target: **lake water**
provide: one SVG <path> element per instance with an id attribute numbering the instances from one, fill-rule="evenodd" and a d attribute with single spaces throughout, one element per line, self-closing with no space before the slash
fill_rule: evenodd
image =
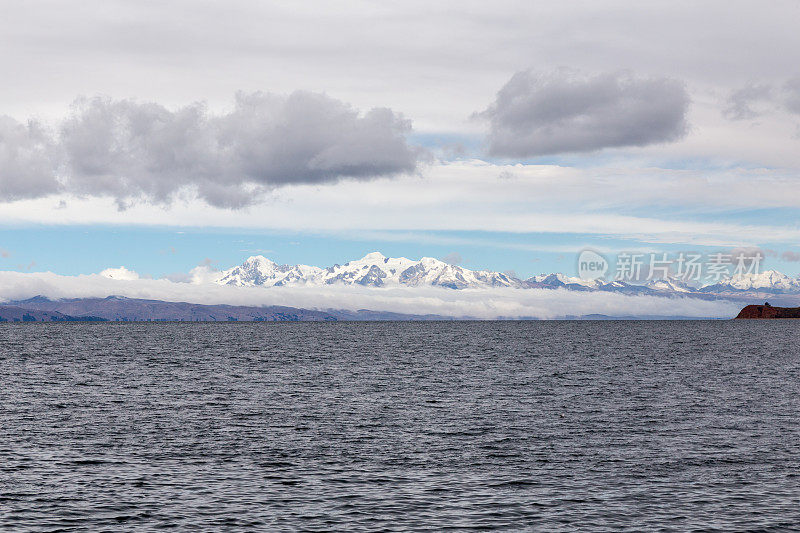
<path id="1" fill-rule="evenodd" d="M 709 530 L 780 529 L 800 526 L 800 321 L 690 321 L 686 322 L 557 322 L 114 324 L 3 324 L 0 330 L 0 525 L 15 531 L 154 529 L 165 527 L 238 530 L 433 530 L 469 528 L 476 530 Z"/>

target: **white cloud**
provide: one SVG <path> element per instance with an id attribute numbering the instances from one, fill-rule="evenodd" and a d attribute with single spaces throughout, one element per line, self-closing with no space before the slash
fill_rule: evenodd
<path id="1" fill-rule="evenodd" d="M 441 258 L 441 262 L 442 261 L 451 265 L 460 265 L 464 260 L 460 253 L 456 252 L 452 252 Z"/>
<path id="2" fill-rule="evenodd" d="M 219 278 L 220 274 L 219 270 L 207 264 L 200 264 L 189 271 L 189 282 L 196 284 L 208 284 Z"/>
<path id="3" fill-rule="evenodd" d="M 171 102 L 194 101 L 201 86 L 205 97 L 224 103 L 236 84 L 285 92 L 300 87 L 315 90 L 323 88 L 362 107 L 376 106 L 376 92 L 391 98 L 391 104 L 432 125 L 453 124 L 473 110 L 482 107 L 512 72 L 534 65 L 550 67 L 565 65 L 588 70 L 627 68 L 731 86 L 752 79 L 768 79 L 797 69 L 794 55 L 775 51 L 798 49 L 796 1 L 777 0 L 769 3 L 708 1 L 700 3 L 654 1 L 640 4 L 624 1 L 540 3 L 500 0 L 489 3 L 479 0 L 428 2 L 416 0 L 384 4 L 364 1 L 281 3 L 232 0 L 223 4 L 182 0 L 165 3 L 134 3 L 118 0 L 75 2 L 42 1 L 8 4 L 0 23 L 0 66 L 3 72 L 24 72 L 13 83 L 0 86 L 0 100 L 21 109 L 63 99 L 67 95 L 114 91 L 115 96 L 135 95 L 159 101 L 165 95 Z M 430 98 L 454 87 L 459 88 L 446 98 Z"/>
<path id="4" fill-rule="evenodd" d="M 20 74 L 0 88 L 1 112 L 16 116 L 14 152 L 26 157 L 0 158 L 0 173 L 18 161 L 26 173 L 0 191 L 2 198 L 26 198 L 55 190 L 51 177 L 28 162 L 31 152 L 39 162 L 51 149 L 25 122 L 25 117 L 59 119 L 75 94 L 109 94 L 111 105 L 87 103 L 118 118 L 157 117 L 158 137 L 139 159 L 140 141 L 112 157 L 102 150 L 102 128 L 85 127 L 92 113 L 77 109 L 77 128 L 69 128 L 74 166 L 98 174 L 74 183 L 74 192 L 95 190 L 121 199 L 120 206 L 137 193 L 163 199 L 186 181 L 176 180 L 176 168 L 202 176 L 210 171 L 203 158 L 208 135 L 182 136 L 175 133 L 176 124 L 204 125 L 204 118 L 238 114 L 229 99 L 236 90 L 289 93 L 297 89 L 325 94 L 364 110 L 386 106 L 404 112 L 418 131 L 480 134 L 483 125 L 466 119 L 474 110 L 486 108 L 512 73 L 531 67 L 547 71 L 564 66 L 587 72 L 614 72 L 624 68 L 647 78 L 684 80 L 693 102 L 686 119 L 694 126 L 682 143 L 608 150 L 603 155 L 627 166 L 625 178 L 602 169 L 574 170 L 586 178 L 553 183 L 568 171 L 541 167 L 553 179 L 537 181 L 538 189 L 508 179 L 532 212 L 549 203 L 532 201 L 531 196 L 558 200 L 557 205 L 585 203 L 576 221 L 591 228 L 594 216 L 588 212 L 598 204 L 639 205 L 662 194 L 671 205 L 681 198 L 693 206 L 743 205 L 749 193 L 760 208 L 793 204 L 792 184 L 772 182 L 756 175 L 750 187 L 747 176 L 723 176 L 724 171 L 662 172 L 647 168 L 660 162 L 727 169 L 733 164 L 790 169 L 783 178 L 796 178 L 800 165 L 795 114 L 759 117 L 760 124 L 726 120 L 721 113 L 729 93 L 754 81 L 798 95 L 787 79 L 798 76 L 795 56 L 774 51 L 800 49 L 800 32 L 796 32 L 796 1 L 730 3 L 715 1 L 694 4 L 660 1 L 634 5 L 618 0 L 590 3 L 463 2 L 337 3 L 258 3 L 234 0 L 222 6 L 207 2 L 133 3 L 116 0 L 70 4 L 48 1 L 10 5 L 0 20 L 0 70 Z M 319 192 L 297 188 L 274 195 L 261 210 L 288 218 L 280 202 L 306 194 L 289 218 L 319 228 L 318 218 L 344 218 L 342 209 L 355 212 L 349 227 L 369 227 L 362 219 L 381 217 L 379 228 L 399 227 L 391 211 L 369 210 L 385 193 L 394 194 L 398 188 L 367 182 Z M 201 178 L 191 182 L 197 194 L 220 206 L 250 202 L 264 183 L 257 180 L 242 188 L 229 175 L 219 183 Z M 216 225 L 229 225 L 224 214 L 190 202 L 193 214 L 182 208 L 171 214 L 144 207 L 123 220 L 202 224 L 207 213 Z M 431 175 L 427 181 L 402 180 L 401 196 L 412 190 L 419 205 L 447 211 Z M 316 165 L 344 168 L 363 155 L 343 148 L 301 167 L 300 177 L 320 170 Z M 65 214 L 66 219 L 114 219 L 104 203 L 87 201 Z M 34 204 L 3 205 L 1 218 L 33 218 L 22 211 L 33 207 L 43 220 L 60 220 L 49 205 L 45 214 Z M 251 213 L 237 225 L 279 227 L 270 213 Z M 471 182 L 452 184 L 453 204 L 477 187 Z M 124 182 L 107 182 L 101 177 L 123 166 L 133 177 Z M 335 202 L 317 215 L 304 208 L 326 196 Z M 177 160 L 165 165 L 164 147 L 175 145 Z M 347 205 L 342 198 L 356 187 L 359 204 Z M 129 129 L 108 138 L 131 140 Z M 797 110 L 795 98 L 788 98 L 784 105 Z M 208 109 L 187 102 L 208 101 Z M 235 158 L 257 165 L 259 158 Z M 477 221 L 484 223 L 489 215 L 478 212 Z M 429 219 L 438 213 L 426 212 L 419 219 Z M 427 230 L 443 226 L 437 219 Z M 490 202 L 502 191 L 491 191 Z M 260 175 L 271 184 L 274 176 Z M 126 98 L 139 97 L 136 106 Z"/>
<path id="5" fill-rule="evenodd" d="M 102 271 L 101 271 L 99 275 L 105 278 L 116 280 L 123 280 L 127 281 L 138 280 L 140 277 L 137 272 L 128 269 L 123 266 L 116 268 L 108 268 Z"/>
<path id="6" fill-rule="evenodd" d="M 255 306 L 280 305 L 310 309 L 364 309 L 412 314 L 429 314 L 486 319 L 523 317 L 546 319 L 593 314 L 612 316 L 674 316 L 728 318 L 735 316 L 741 305 L 726 301 L 710 301 L 687 298 L 663 298 L 651 296 L 636 296 L 599 292 L 574 292 L 562 290 L 518 289 L 456 290 L 431 287 L 421 288 L 377 289 L 351 286 L 301 287 L 236 287 L 205 283 L 183 283 L 166 280 L 132 279 L 111 279 L 102 275 L 63 276 L 49 273 L 0 272 L 0 298 L 7 301 L 42 295 L 54 298 L 106 297 L 111 295 L 206 304 L 226 304 Z"/>
<path id="7" fill-rule="evenodd" d="M 159 104 L 105 98 L 77 99 L 70 117 L 60 123 L 60 136 L 52 137 L 32 120 L 26 127 L 9 118 L 0 116 L 0 201 L 51 195 L 60 192 L 86 196 L 111 196 L 121 207 L 138 200 L 167 204 L 188 187 L 211 206 L 235 208 L 256 202 L 269 188 L 301 183 L 331 183 L 343 178 L 366 180 L 413 171 L 425 151 L 407 144 L 405 136 L 411 130 L 410 122 L 386 108 L 374 108 L 362 114 L 340 101 L 319 93 L 295 92 L 287 96 L 258 93 L 238 93 L 232 112 L 210 115 L 202 103 L 170 110 Z"/>
<path id="8" fill-rule="evenodd" d="M 722 112 L 728 119 L 735 120 L 755 119 L 762 117 L 770 106 L 773 113 L 786 114 L 786 112 L 796 115 L 800 114 L 800 77 L 789 79 L 775 87 L 768 83 L 750 83 L 739 89 L 732 91 L 727 100 L 727 106 Z"/>
<path id="9" fill-rule="evenodd" d="M 198 202 L 178 202 L 169 210 L 139 204 L 120 214 L 112 201 L 71 198 L 64 209 L 52 210 L 52 200 L 29 200 L 6 204 L 0 212 L 0 222 L 67 224 L 116 223 L 261 228 L 282 230 L 348 233 L 394 231 L 468 230 L 513 232 L 576 233 L 617 236 L 657 243 L 668 242 L 720 246 L 741 246 L 766 243 L 800 241 L 800 230 L 792 225 L 769 221 L 749 223 L 743 220 L 713 221 L 713 215 L 745 209 L 798 208 L 797 179 L 789 172 L 777 169 L 687 170 L 645 169 L 617 167 L 577 169 L 548 165 L 494 165 L 479 161 L 464 161 L 426 167 L 423 177 L 410 175 L 367 182 L 345 181 L 334 187 L 292 185 L 275 192 L 267 204 L 237 211 L 211 208 Z M 446 244 L 456 246 L 467 242 L 451 236 Z M 513 172 L 514 178 L 497 179 L 502 171 Z M 700 221 L 691 219 L 692 212 L 703 215 Z M 676 207 L 685 217 L 670 213 Z"/>
<path id="10" fill-rule="evenodd" d="M 770 100 L 773 96 L 773 88 L 767 84 L 759 84 L 751 83 L 743 87 L 731 92 L 727 100 L 727 106 L 722 110 L 725 117 L 732 120 L 747 120 L 756 118 L 762 114 L 756 107 L 766 101 Z"/>

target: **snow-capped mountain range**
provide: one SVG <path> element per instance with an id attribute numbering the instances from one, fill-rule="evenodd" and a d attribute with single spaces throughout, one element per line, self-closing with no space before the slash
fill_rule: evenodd
<path id="1" fill-rule="evenodd" d="M 242 286 L 268 286 L 345 284 L 378 287 L 405 286 L 437 286 L 456 289 L 492 287 L 520 287 L 520 280 L 500 273 L 485 271 L 473 271 L 432 258 L 423 258 L 418 261 L 402 258 L 388 258 L 377 252 L 373 252 L 358 260 L 326 268 L 304 265 L 280 265 L 262 256 L 254 256 L 249 258 L 241 265 L 223 272 L 216 282 L 222 284 Z"/>
<path id="2" fill-rule="evenodd" d="M 333 284 L 356 285 L 371 287 L 411 287 L 430 286 L 461 290 L 499 287 L 559 289 L 586 291 L 606 291 L 633 294 L 717 295 L 734 296 L 750 294 L 781 294 L 800 295 L 800 280 L 772 270 L 731 278 L 723 278 L 719 282 L 701 287 L 696 287 L 672 277 L 650 281 L 642 285 L 616 281 L 586 280 L 561 274 L 543 274 L 524 279 L 493 271 L 471 270 L 428 257 L 416 261 L 405 258 L 391 258 L 374 251 L 360 259 L 324 268 L 306 265 L 280 265 L 260 255 L 248 258 L 243 264 L 221 272 L 214 281 L 219 284 L 238 286 L 321 286 Z"/>

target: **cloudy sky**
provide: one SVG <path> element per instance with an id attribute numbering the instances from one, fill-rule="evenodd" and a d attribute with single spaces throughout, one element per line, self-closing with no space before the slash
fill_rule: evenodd
<path id="1" fill-rule="evenodd" d="M 0 152 L 0 270 L 90 274 L 119 264 L 156 278 L 187 271 L 202 263 L 228 267 L 258 253 L 284 263 L 332 265 L 378 250 L 387 255 L 446 257 L 467 267 L 516 272 L 520 276 L 556 271 L 574 274 L 576 253 L 587 246 L 608 254 L 625 250 L 707 252 L 757 246 L 767 253 L 767 265 L 795 276 L 800 270 L 800 70 L 800 1 L 614 2 L 370 2 L 36 1 L 0 5 Z"/>

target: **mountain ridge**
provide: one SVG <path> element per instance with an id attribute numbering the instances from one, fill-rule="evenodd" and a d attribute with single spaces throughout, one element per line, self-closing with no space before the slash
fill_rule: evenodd
<path id="1" fill-rule="evenodd" d="M 308 309 L 284 306 L 254 306 L 219 304 L 203 304 L 135 298 L 114 295 L 103 298 L 73 298 L 53 299 L 39 295 L 34 297 L 0 304 L 0 321 L 16 322 L 55 321 L 202 321 L 206 322 L 257 321 L 314 321 L 447 320 L 451 318 L 435 315 L 410 314 L 362 309 L 353 311 Z"/>
<path id="2" fill-rule="evenodd" d="M 424 257 L 416 261 L 404 257 L 392 258 L 377 252 L 372 252 L 359 259 L 326 267 L 303 265 L 281 265 L 261 255 L 251 256 L 241 264 L 220 272 L 213 282 L 224 285 L 276 287 L 283 286 L 322 286 L 335 284 L 356 285 L 375 288 L 432 286 L 459 290 L 504 287 L 526 289 L 561 289 L 577 291 L 601 291 L 628 294 L 678 295 L 703 298 L 718 296 L 800 295 L 800 279 L 792 278 L 774 270 L 734 277 L 725 277 L 703 286 L 695 286 L 679 278 L 671 276 L 639 284 L 622 281 L 587 280 L 558 273 L 542 274 L 522 279 L 509 274 L 485 270 L 472 270 L 429 257 Z"/>

